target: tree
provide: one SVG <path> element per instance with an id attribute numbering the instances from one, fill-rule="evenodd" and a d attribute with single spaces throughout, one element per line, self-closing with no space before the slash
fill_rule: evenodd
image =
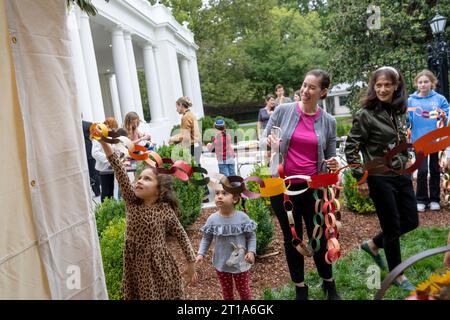
<path id="1" fill-rule="evenodd" d="M 300 88 L 304 75 L 311 68 L 324 68 L 326 64 L 326 56 L 324 51 L 320 49 L 317 41 L 320 37 L 321 22 L 317 12 L 312 12 L 306 15 L 284 8 L 275 7 L 269 12 L 272 18 L 268 30 L 264 32 L 254 31 L 244 42 L 244 47 L 250 58 L 248 70 L 245 76 L 250 79 L 255 92 L 255 97 L 260 98 L 274 90 L 275 84 L 281 83 L 289 90 L 289 94 Z"/>
<path id="2" fill-rule="evenodd" d="M 306 14 L 314 11 L 319 13 L 323 13 L 326 8 L 326 5 L 327 1 L 325 0 L 278 0 L 278 6 L 281 7 L 285 7 L 289 9 L 292 9 L 297 10 L 301 13 Z"/>
<path id="3" fill-rule="evenodd" d="M 189 21 L 189 27 L 195 35 L 195 40 L 199 47 L 197 54 L 203 99 L 208 104 L 217 105 L 238 102 L 262 101 L 265 94 L 273 92 L 275 84 L 282 83 L 291 92 L 299 87 L 301 79 L 308 68 L 325 65 L 326 56 L 315 39 L 319 39 L 320 25 L 320 17 L 315 12 L 302 16 L 300 11 L 278 6 L 277 0 L 211 0 L 206 3 L 200 0 L 189 1 L 185 0 L 162 0 L 161 3 L 173 7 L 172 11 L 178 22 Z"/>
<path id="4" fill-rule="evenodd" d="M 375 2 L 379 9 L 379 20 L 376 7 L 368 7 L 374 3 L 372 0 L 329 0 L 327 9 L 328 15 L 325 20 L 323 34 L 323 48 L 329 53 L 330 57 L 328 68 L 332 75 L 334 81 L 354 83 L 358 81 L 366 81 L 371 71 L 382 65 L 390 65 L 396 67 L 403 72 L 411 90 L 411 84 L 415 73 L 426 66 L 426 44 L 433 42 L 431 31 L 428 22 L 438 11 L 445 16 L 450 16 L 450 2 L 441 2 L 437 5 L 438 1 L 432 0 L 397 1 L 383 0 Z M 354 90 L 350 98 L 352 108 L 357 108 L 358 103 L 356 97 L 358 90 Z"/>

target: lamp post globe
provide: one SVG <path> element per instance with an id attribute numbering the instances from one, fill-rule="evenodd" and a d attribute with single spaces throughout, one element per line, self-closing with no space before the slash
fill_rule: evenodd
<path id="1" fill-rule="evenodd" d="M 449 55 L 448 54 L 449 48 L 444 39 L 444 33 L 447 19 L 439 14 L 437 14 L 430 22 L 430 27 L 433 33 L 436 37 L 436 43 L 434 47 L 430 45 L 427 46 L 428 56 L 428 66 L 431 71 L 436 74 L 439 82 L 437 90 L 439 93 L 446 97 L 447 101 L 449 98 L 449 76 L 448 78 Z"/>

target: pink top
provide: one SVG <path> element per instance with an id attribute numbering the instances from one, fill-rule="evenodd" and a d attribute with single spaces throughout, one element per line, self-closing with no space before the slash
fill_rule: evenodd
<path id="1" fill-rule="evenodd" d="M 318 106 L 317 111 L 314 115 L 308 115 L 303 112 L 297 103 L 297 111 L 300 115 L 300 119 L 291 137 L 285 162 L 285 176 L 298 175 L 305 175 L 310 176 L 318 173 L 318 140 L 314 128 L 315 120 L 319 118 L 321 110 Z M 302 179 L 293 179 L 290 183 L 300 183 L 306 181 Z"/>

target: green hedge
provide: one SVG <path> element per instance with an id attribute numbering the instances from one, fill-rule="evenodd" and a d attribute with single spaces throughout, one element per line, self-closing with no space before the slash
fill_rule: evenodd
<path id="1" fill-rule="evenodd" d="M 101 234 L 106 228 L 112 220 L 116 219 L 125 218 L 125 205 L 123 200 L 119 201 L 115 199 L 106 198 L 101 204 L 97 205 L 96 210 L 95 208 L 95 213 L 97 228 L 98 235 L 100 236 Z"/>
<path id="2" fill-rule="evenodd" d="M 274 226 L 271 214 L 272 209 L 271 207 L 269 198 L 258 198 L 245 201 L 247 211 L 249 215 L 257 224 L 256 237 L 257 235 L 257 254 L 260 255 L 265 253 L 273 238 L 274 230 Z M 255 165 L 253 170 L 248 176 L 257 176 L 263 179 L 271 176 L 267 170 L 267 166 Z M 250 191 L 259 192 L 259 185 L 255 182 L 250 182 L 247 184 Z"/>
<path id="3" fill-rule="evenodd" d="M 274 225 L 270 213 L 270 211 L 264 202 L 264 198 L 259 198 L 253 199 L 246 200 L 245 204 L 248 214 L 257 224 L 256 234 L 257 242 L 256 241 L 257 246 L 256 250 L 258 255 L 266 253 L 268 247 L 271 243 L 273 239 L 274 229 Z"/>
<path id="4" fill-rule="evenodd" d="M 369 197 L 364 197 L 359 193 L 356 185 L 357 181 L 352 175 L 350 170 L 346 170 L 344 174 L 344 193 L 346 205 L 348 209 L 356 213 L 366 214 L 367 213 L 371 213 L 375 212 L 375 208 L 372 199 Z"/>
<path id="5" fill-rule="evenodd" d="M 347 136 L 352 126 L 352 123 L 348 123 L 340 121 L 338 121 L 336 127 L 337 135 L 338 137 Z"/>
<path id="6" fill-rule="evenodd" d="M 103 232 L 100 238 L 100 242 L 102 257 L 107 289 L 110 300 L 120 300 L 124 298 L 121 291 L 123 271 L 123 255 L 125 232 L 125 218 L 119 218 L 117 219 L 113 219 Z"/>

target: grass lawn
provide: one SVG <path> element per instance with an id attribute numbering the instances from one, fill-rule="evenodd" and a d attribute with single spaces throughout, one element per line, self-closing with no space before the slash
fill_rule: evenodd
<path id="1" fill-rule="evenodd" d="M 351 252 L 346 256 L 338 261 L 333 267 L 333 273 L 336 283 L 338 291 L 342 298 L 346 300 L 373 300 L 375 294 L 378 289 L 368 289 L 367 282 L 372 273 L 367 271 L 369 266 L 374 264 L 373 260 L 365 252 L 358 250 Z M 447 241 L 447 235 L 450 228 L 419 228 L 401 237 L 402 261 L 425 250 L 446 245 Z M 413 285 L 417 286 L 421 282 L 427 279 L 430 274 L 435 270 L 444 268 L 443 259 L 444 254 L 439 254 L 424 259 L 414 264 L 405 270 L 405 274 L 409 279 Z M 321 281 L 316 270 L 305 273 L 305 281 L 309 288 L 309 299 L 314 300 L 326 299 L 321 288 Z M 264 293 L 263 299 L 268 300 L 291 300 L 295 299 L 295 289 L 292 283 L 277 289 L 266 289 Z M 392 285 L 385 294 L 384 299 L 397 300 L 403 300 L 408 294 L 408 292 L 403 291 Z M 389 273 L 381 271 L 381 281 Z"/>

